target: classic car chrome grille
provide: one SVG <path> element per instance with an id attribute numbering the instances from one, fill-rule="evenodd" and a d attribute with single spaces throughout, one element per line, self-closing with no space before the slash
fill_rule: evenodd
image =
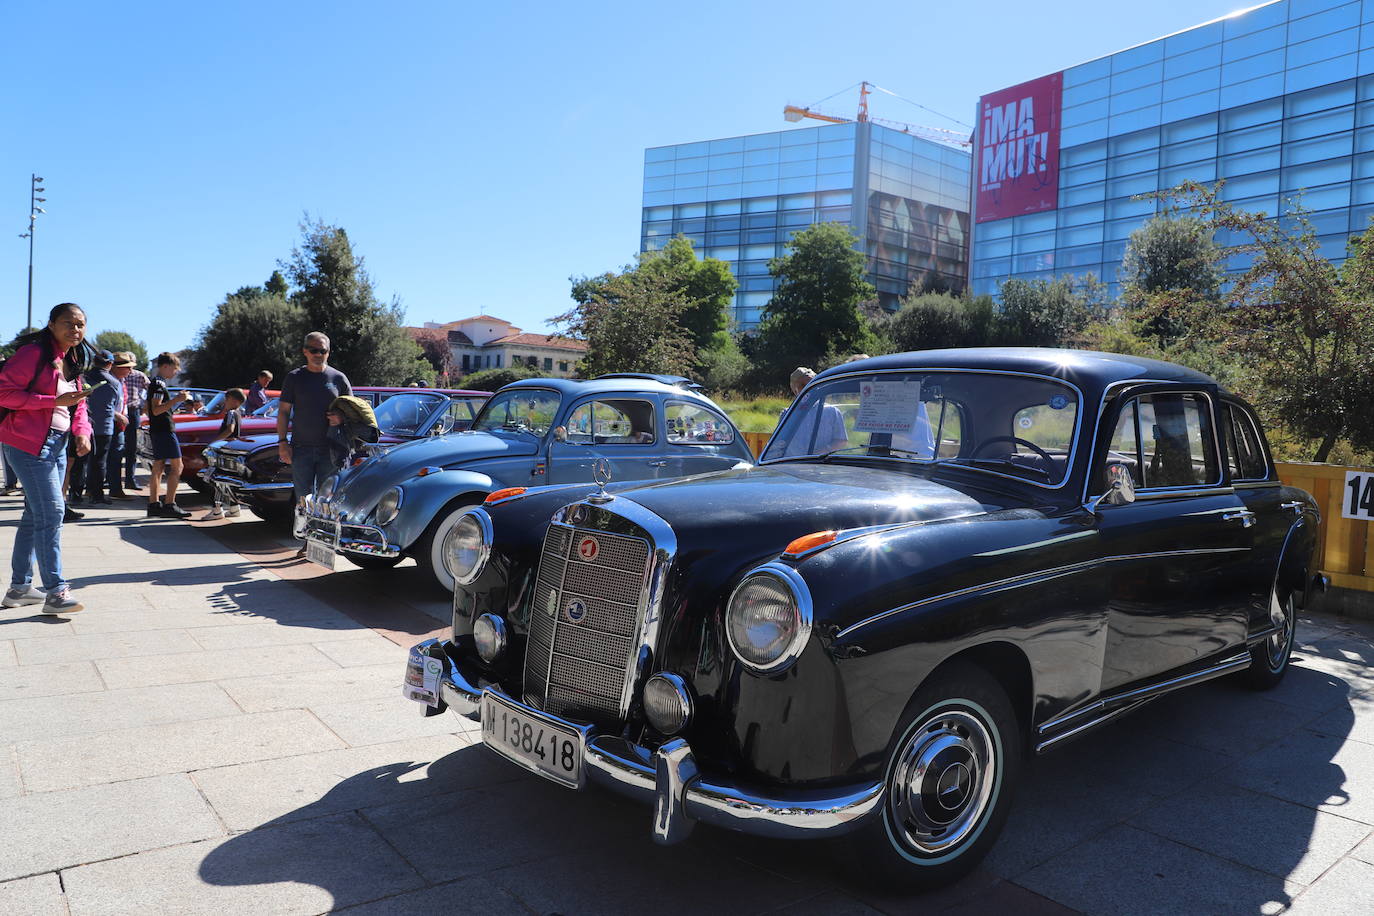
<path id="1" fill-rule="evenodd" d="M 650 555 L 648 540 L 589 529 L 573 529 L 557 523 L 551 524 L 546 535 L 534 592 L 524 671 L 525 702 L 555 714 L 617 719 L 623 714 L 622 695 L 636 649 L 636 637 L 645 602 Z M 590 536 L 595 545 L 584 543 Z"/>

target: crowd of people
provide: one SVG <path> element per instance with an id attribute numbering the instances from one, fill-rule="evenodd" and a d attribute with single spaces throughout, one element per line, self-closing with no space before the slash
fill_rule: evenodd
<path id="1" fill-rule="evenodd" d="M 87 315 L 80 305 L 68 302 L 53 307 L 45 327 L 19 338 L 16 352 L 0 366 L 0 449 L 7 495 L 21 489 L 25 503 L 13 544 L 10 583 L 0 603 L 7 608 L 41 604 L 43 614 L 70 614 L 83 610 L 62 570 L 61 526 L 85 517 L 80 508 L 116 507 L 117 501 L 137 498 L 138 430 L 145 415 L 151 456 L 146 513 L 149 518 L 186 519 L 191 513 L 175 503 L 183 467 L 173 414 L 192 397 L 185 389 L 172 394 L 167 384 L 180 373 L 180 358 L 167 351 L 155 357 L 152 377 L 139 370 L 133 353 L 94 349 L 86 340 Z M 355 442 L 377 437 L 370 406 L 354 397 L 347 375 L 329 366 L 330 339 L 322 332 L 311 332 L 302 350 L 306 364 L 286 374 L 279 399 L 277 428 L 281 461 L 291 465 L 297 497 L 311 493 L 345 461 Z M 217 439 L 239 435 L 243 410 L 262 406 L 274 375 L 264 369 L 246 392 L 236 387 L 225 392 L 225 411 Z M 236 516 L 240 512 L 231 492 L 218 487 L 208 519 Z M 34 585 L 35 563 L 42 588 Z"/>

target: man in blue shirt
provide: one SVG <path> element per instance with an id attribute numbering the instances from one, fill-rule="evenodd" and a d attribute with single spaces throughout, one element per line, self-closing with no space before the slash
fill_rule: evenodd
<path id="1" fill-rule="evenodd" d="M 327 365 L 330 348 L 329 338 L 321 332 L 311 332 L 306 338 L 303 350 L 307 364 L 288 373 L 282 383 L 277 422 L 280 461 L 292 466 L 294 488 L 297 499 L 316 490 L 326 477 L 336 470 L 329 444 L 327 410 L 336 397 L 352 394 L 351 384 L 343 373 Z M 289 442 L 287 435 L 288 420 L 290 424 Z"/>

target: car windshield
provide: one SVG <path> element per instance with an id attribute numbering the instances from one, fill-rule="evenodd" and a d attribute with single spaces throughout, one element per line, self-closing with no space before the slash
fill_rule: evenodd
<path id="1" fill-rule="evenodd" d="M 252 412 L 251 416 L 272 418 L 277 416 L 279 399 L 275 397 L 270 399 L 261 407 Z"/>
<path id="2" fill-rule="evenodd" d="M 1080 410 L 1077 390 L 1051 379 L 996 373 L 962 372 L 926 372 L 917 370 L 836 377 L 811 386 L 788 408 L 760 460 L 857 456 L 899 461 L 969 466 L 1053 486 L 1061 483 L 1067 475 Z"/>
<path id="3" fill-rule="evenodd" d="M 202 416 L 207 416 L 222 412 L 224 408 L 225 393 L 222 392 L 218 394 L 196 413 Z"/>
<path id="4" fill-rule="evenodd" d="M 557 413 L 561 399 L 557 391 L 534 388 L 517 388 L 499 392 L 485 405 L 474 424 L 473 429 L 489 432 L 514 432 L 531 435 L 542 438 L 547 432 Z"/>
<path id="5" fill-rule="evenodd" d="M 389 397 L 374 409 L 379 430 L 384 434 L 405 437 L 416 437 L 428 434 L 430 428 L 426 423 L 439 405 L 447 402 L 448 398 L 432 393 L 405 393 Z M 445 421 L 441 415 L 439 422 Z M 441 432 L 448 429 L 441 427 Z"/>

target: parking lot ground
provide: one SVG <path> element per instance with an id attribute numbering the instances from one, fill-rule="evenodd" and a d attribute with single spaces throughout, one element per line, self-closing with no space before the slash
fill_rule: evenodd
<path id="1" fill-rule="evenodd" d="M 477 744 L 475 724 L 452 715 L 426 718 L 398 693 L 407 644 L 444 627 L 448 611 L 409 562 L 388 574 L 351 569 L 331 574 L 294 559 L 294 543 L 258 520 L 198 524 L 145 518 L 135 501 L 64 529 L 64 559 L 87 611 L 64 619 L 21 608 L 0 611 L 0 913 L 358 913 L 783 913 L 1372 913 L 1374 898 L 1374 624 L 1315 614 L 1303 619 L 1293 670 L 1279 689 L 1259 695 L 1222 681 L 1178 693 L 1029 765 L 1005 832 L 982 867 L 952 887 L 924 895 L 894 897 L 839 869 L 830 844 L 769 842 L 700 827 L 685 844 L 665 849 L 650 842 L 648 810 L 603 793 L 575 794 L 507 765 Z M 21 500 L 0 497 L 0 547 L 8 554 Z"/>

